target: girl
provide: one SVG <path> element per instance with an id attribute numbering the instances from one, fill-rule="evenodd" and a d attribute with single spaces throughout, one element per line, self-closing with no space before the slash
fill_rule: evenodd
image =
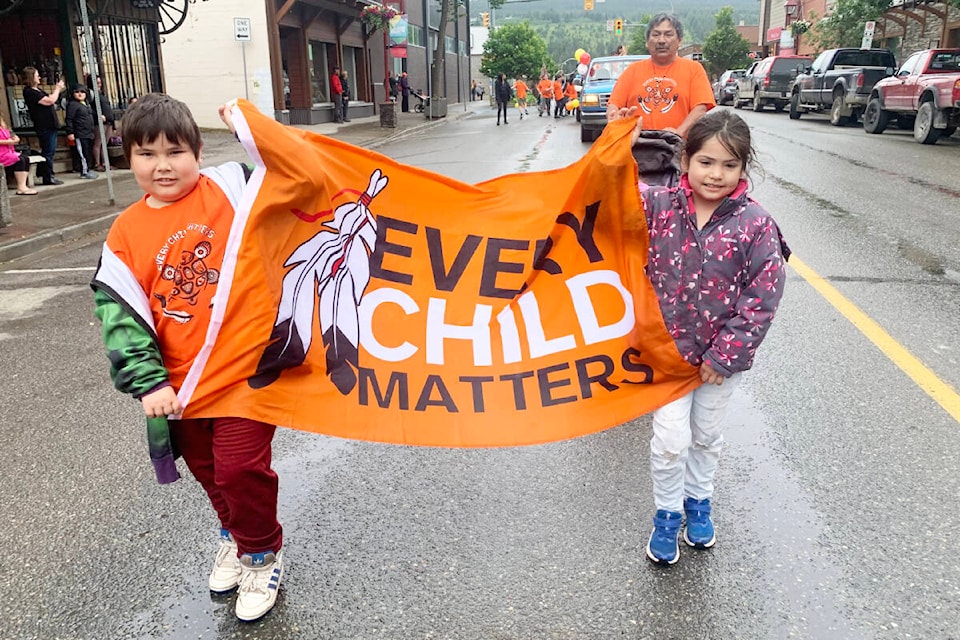
<path id="1" fill-rule="evenodd" d="M 17 184 L 16 195 L 37 195 L 37 191 L 28 187 L 29 163 L 29 153 L 20 153 L 15 150 L 15 146 L 20 142 L 20 138 L 9 130 L 8 126 L 0 113 L 0 163 L 4 168 L 12 167 Z"/>
<path id="2" fill-rule="evenodd" d="M 508 124 L 507 119 L 507 110 L 508 104 L 512 95 L 512 91 L 506 77 L 505 73 L 500 73 L 496 80 L 494 90 L 497 107 L 497 126 L 500 126 L 500 117 L 502 112 L 504 125 Z"/>
<path id="3" fill-rule="evenodd" d="M 716 543 L 710 500 L 714 491 L 714 478 L 723 441 L 721 424 L 729 401 L 743 371 L 750 369 L 756 350 L 769 329 L 782 294 L 785 277 L 784 263 L 790 253 L 772 216 L 747 195 L 746 171 L 756 161 L 748 125 L 730 110 L 714 110 L 698 120 L 688 131 L 681 163 L 684 173 L 677 188 L 651 187 L 642 193 L 650 240 L 646 272 L 658 294 L 662 315 L 679 351 L 691 365 L 698 367 L 704 385 L 654 412 L 651 465 L 656 513 L 646 552 L 652 562 L 671 565 L 679 559 L 678 539 L 682 527 L 684 543 L 695 548 L 709 548 Z"/>

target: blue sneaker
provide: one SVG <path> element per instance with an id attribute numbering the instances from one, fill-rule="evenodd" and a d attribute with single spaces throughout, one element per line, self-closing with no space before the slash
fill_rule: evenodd
<path id="1" fill-rule="evenodd" d="M 679 551 L 678 538 L 683 520 L 683 514 L 676 512 L 658 509 L 653 519 L 654 527 L 649 540 L 646 551 L 648 558 L 652 561 L 659 564 L 675 564 L 679 558 Z"/>
<path id="2" fill-rule="evenodd" d="M 686 496 L 683 507 L 686 519 L 686 523 L 683 532 L 683 538 L 686 544 L 692 547 L 703 549 L 712 547 L 716 543 L 715 530 L 710 516 L 711 508 L 710 499 L 696 500 Z"/>

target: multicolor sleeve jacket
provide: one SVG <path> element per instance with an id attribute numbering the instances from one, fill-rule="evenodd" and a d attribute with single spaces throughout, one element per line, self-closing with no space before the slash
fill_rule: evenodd
<path id="1" fill-rule="evenodd" d="M 228 163 L 219 167 L 204 169 L 197 185 L 190 193 L 158 214 L 142 201 L 131 206 L 118 217 L 110 231 L 91 285 L 94 290 L 95 313 L 102 324 L 102 333 L 110 365 L 111 377 L 117 389 L 138 399 L 165 386 L 181 387 L 205 336 L 227 237 L 231 229 L 236 205 L 250 175 L 250 169 L 238 163 Z M 147 433 L 151 459 L 160 483 L 174 482 L 179 476 L 175 464 L 175 450 L 165 418 L 147 419 Z"/>
<path id="2" fill-rule="evenodd" d="M 750 369 L 757 348 L 769 329 L 782 295 L 785 278 L 784 264 L 791 254 L 773 218 L 756 202 L 747 196 L 747 183 L 742 179 L 736 190 L 721 203 L 701 230 L 697 228 L 689 183 L 684 176 L 678 188 L 653 187 L 642 193 L 651 244 L 646 272 L 658 295 L 662 315 L 681 355 L 694 367 L 705 362 L 726 377 Z"/>

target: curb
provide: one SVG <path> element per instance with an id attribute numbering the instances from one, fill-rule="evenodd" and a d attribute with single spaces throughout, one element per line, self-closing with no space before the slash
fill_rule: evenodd
<path id="1" fill-rule="evenodd" d="M 116 212 L 96 219 L 61 228 L 40 233 L 21 240 L 0 246 L 0 263 L 11 261 L 31 254 L 52 246 L 80 238 L 86 235 L 102 231 L 108 229 L 120 212 Z"/>
<path id="2" fill-rule="evenodd" d="M 77 239 L 87 235 L 107 230 L 122 210 L 114 213 L 66 227 L 45 231 L 20 240 L 0 245 L 0 264 L 28 256 L 43 249 Z M 455 121 L 473 114 L 471 110 L 465 110 L 452 114 L 448 113 L 447 117 L 428 120 L 421 124 L 411 127 L 365 145 L 358 145 L 370 149 L 375 149 L 413 134 L 450 121 Z"/>

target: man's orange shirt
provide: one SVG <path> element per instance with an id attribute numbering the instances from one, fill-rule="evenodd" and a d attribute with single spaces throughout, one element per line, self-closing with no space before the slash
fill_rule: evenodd
<path id="1" fill-rule="evenodd" d="M 553 98 L 553 83 L 551 80 L 544 78 L 539 81 L 537 88 L 542 98 Z"/>
<path id="2" fill-rule="evenodd" d="M 562 83 L 558 80 L 553 81 L 553 94 L 554 98 L 559 99 L 563 97 L 563 88 Z"/>
<path id="3" fill-rule="evenodd" d="M 568 82 L 566 87 L 565 94 L 567 98 L 571 100 L 576 98 L 577 96 L 576 86 L 572 82 Z"/>
<path id="4" fill-rule="evenodd" d="M 514 87 L 516 94 L 517 99 L 523 101 L 527 97 L 528 88 L 526 84 L 521 80 L 516 80 Z"/>
<path id="5" fill-rule="evenodd" d="M 703 66 L 698 62 L 684 58 L 678 58 L 665 67 L 657 67 L 650 58 L 632 63 L 619 78 L 608 101 L 608 105 L 624 108 L 639 106 L 644 129 L 659 130 L 679 127 L 696 105 L 705 104 L 708 110 L 715 106 L 712 88 Z"/>

